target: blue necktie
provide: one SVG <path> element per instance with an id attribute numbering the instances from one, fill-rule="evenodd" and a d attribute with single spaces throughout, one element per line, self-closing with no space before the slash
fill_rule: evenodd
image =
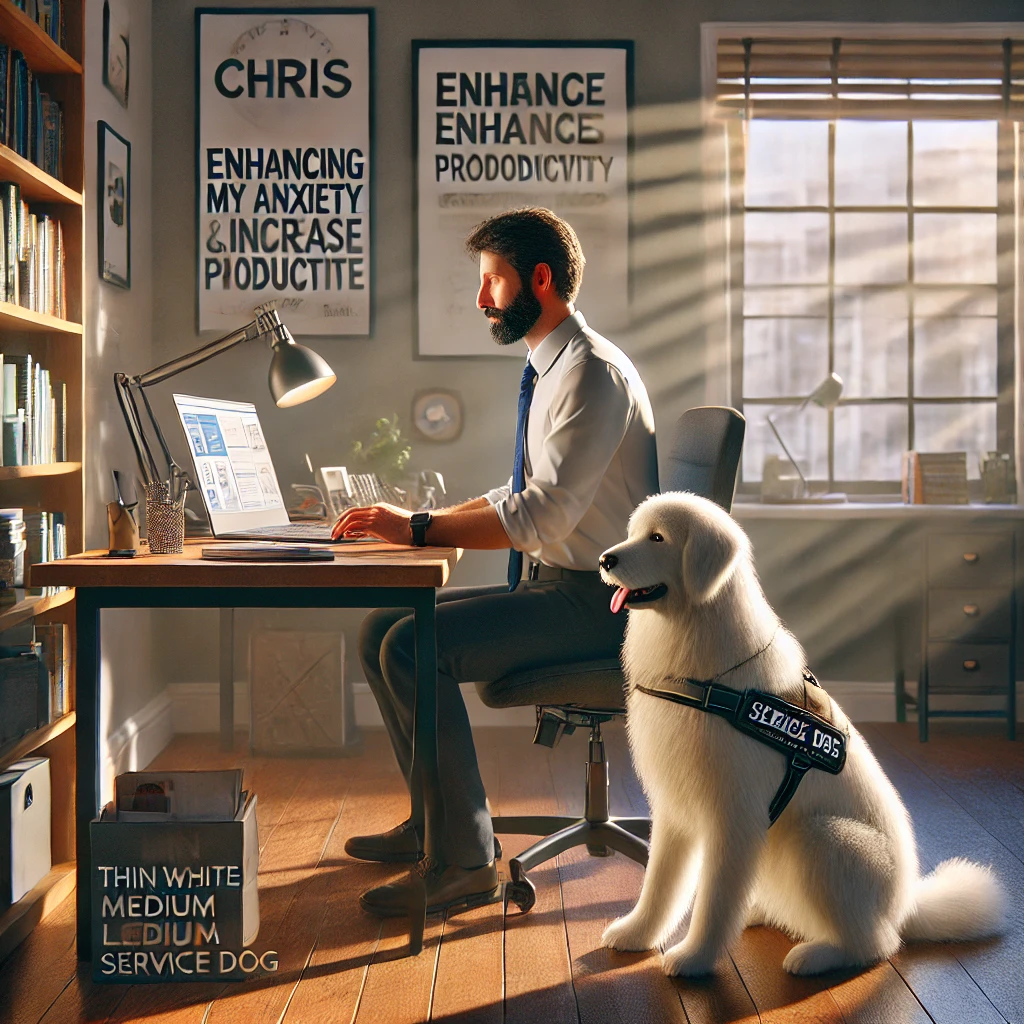
<path id="1" fill-rule="evenodd" d="M 525 433 L 526 423 L 536 381 L 536 374 L 528 358 L 522 377 L 519 397 L 514 462 L 512 478 L 512 494 L 518 494 L 525 489 Z M 522 576 L 523 553 L 513 548 L 509 553 L 508 574 L 509 591 L 515 590 Z"/>

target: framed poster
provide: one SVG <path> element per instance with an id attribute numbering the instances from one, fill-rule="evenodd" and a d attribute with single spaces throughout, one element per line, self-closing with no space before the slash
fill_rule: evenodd
<path id="1" fill-rule="evenodd" d="M 372 160 L 372 64 L 373 12 L 369 8 L 202 8 L 196 10 L 196 129 L 198 329 L 227 332 L 251 318 L 255 305 L 273 301 L 293 335 L 368 335 L 371 331 L 373 259 L 371 226 Z"/>
<path id="2" fill-rule="evenodd" d="M 129 290 L 131 283 L 131 144 L 104 121 L 98 121 L 98 175 L 99 192 L 97 212 L 98 216 L 99 265 L 101 279 Z"/>
<path id="3" fill-rule="evenodd" d="M 505 355 L 522 360 L 518 346 L 497 350 L 488 337 L 486 321 L 477 308 L 478 267 L 465 253 L 464 241 L 474 226 L 488 217 L 516 206 L 546 206 L 570 222 L 579 236 L 587 263 L 577 304 L 595 330 L 612 336 L 627 324 L 629 291 L 629 223 L 628 166 L 633 47 L 631 42 L 475 42 L 418 40 L 413 42 L 417 169 L 418 352 L 422 356 Z"/>

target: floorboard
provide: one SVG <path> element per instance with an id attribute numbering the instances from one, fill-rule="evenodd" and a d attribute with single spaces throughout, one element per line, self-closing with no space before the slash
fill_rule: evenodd
<path id="1" fill-rule="evenodd" d="M 95 985 L 75 961 L 73 897 L 63 902 L 0 966 L 0 1024 L 424 1024 L 428 1021 L 467 1024 L 755 1024 L 993 1024 L 1024 1019 L 1024 744 L 1008 744 L 995 726 L 937 722 L 930 744 L 917 744 L 915 726 L 867 725 L 862 730 L 914 818 L 923 871 L 949 856 L 964 855 L 994 866 L 1010 897 L 1010 923 L 1006 936 L 984 943 L 910 944 L 890 961 L 868 970 L 812 979 L 791 978 L 780 965 L 792 942 L 774 929 L 749 928 L 707 981 L 666 979 L 657 953 L 623 954 L 600 947 L 605 924 L 631 907 L 639 892 L 643 870 L 621 855 L 598 859 L 579 848 L 531 871 L 539 899 L 528 915 L 501 904 L 429 919 L 424 952 L 414 960 L 406 956 L 406 923 L 399 919 L 382 922 L 358 909 L 360 891 L 404 874 L 405 868 L 354 861 L 343 852 L 347 837 L 391 828 L 408 814 L 408 794 L 382 732 L 368 730 L 361 756 L 342 759 L 252 758 L 240 743 L 234 752 L 221 753 L 214 736 L 178 737 L 153 765 L 158 768 L 246 767 L 246 785 L 258 793 L 261 917 L 259 948 L 279 951 L 279 972 L 245 984 Z M 510 728 L 479 731 L 480 765 L 495 814 L 580 814 L 583 807 L 587 745 L 582 731 L 551 750 L 531 745 L 529 729 Z M 630 765 L 625 730 L 619 722 L 605 728 L 612 813 L 646 815 L 644 793 Z M 499 873 L 507 879 L 507 860 L 530 845 L 533 837 L 505 835 Z"/>

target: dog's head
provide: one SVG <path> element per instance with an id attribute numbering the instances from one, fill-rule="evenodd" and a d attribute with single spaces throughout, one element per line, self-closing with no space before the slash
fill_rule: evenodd
<path id="1" fill-rule="evenodd" d="M 687 492 L 671 492 L 650 497 L 638 506 L 630 518 L 627 540 L 605 551 L 600 558 L 601 575 L 606 583 L 617 588 L 611 602 L 612 610 L 651 608 L 682 602 L 697 606 L 712 601 L 734 574 L 742 556 L 749 554 L 749 541 L 735 521 L 715 503 Z"/>

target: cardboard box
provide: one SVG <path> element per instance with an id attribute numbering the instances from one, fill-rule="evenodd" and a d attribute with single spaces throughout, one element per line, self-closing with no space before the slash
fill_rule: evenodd
<path id="1" fill-rule="evenodd" d="M 137 984 L 148 982 L 241 980 L 277 970 L 276 952 L 249 948 L 259 933 L 257 878 L 259 855 L 255 795 L 241 791 L 241 771 L 233 772 L 143 772 L 120 776 L 115 782 L 116 802 L 91 824 L 93 959 L 93 981 Z"/>
<path id="2" fill-rule="evenodd" d="M 51 845 L 50 774 L 48 758 L 28 758 L 12 764 L 0 777 L 0 911 L 24 897 L 51 869 Z"/>

